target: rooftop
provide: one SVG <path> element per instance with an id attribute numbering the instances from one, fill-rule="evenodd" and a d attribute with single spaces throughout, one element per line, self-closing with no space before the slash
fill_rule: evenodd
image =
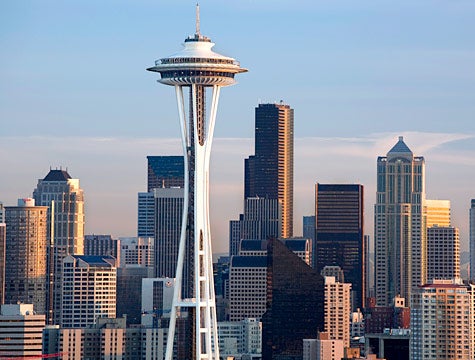
<path id="1" fill-rule="evenodd" d="M 412 156 L 412 152 L 409 148 L 405 143 L 403 139 L 403 136 L 399 136 L 399 137 L 398 141 L 388 153 L 388 155 L 391 154 L 411 154 Z"/>
<path id="2" fill-rule="evenodd" d="M 66 170 L 59 169 L 61 170 L 50 170 L 49 172 L 43 180 L 46 181 L 66 181 L 70 179 L 71 179 L 71 177 Z"/>

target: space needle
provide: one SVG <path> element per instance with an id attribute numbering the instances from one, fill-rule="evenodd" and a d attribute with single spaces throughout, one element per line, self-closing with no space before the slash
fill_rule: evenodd
<path id="1" fill-rule="evenodd" d="M 196 5 L 196 33 L 185 39 L 184 48 L 178 53 L 156 61 L 154 66 L 146 70 L 161 73 L 158 82 L 175 87 L 184 156 L 184 167 L 185 181 L 183 213 L 177 263 L 175 284 L 166 349 L 165 360 L 172 360 L 177 316 L 182 312 L 187 312 L 191 330 L 191 347 L 189 357 L 194 360 L 204 359 L 219 360 L 216 311 L 213 276 L 209 210 L 209 163 L 219 97 L 221 87 L 233 85 L 235 74 L 246 72 L 235 59 L 218 54 L 212 50 L 214 45 L 209 38 L 200 33 L 199 6 Z M 211 97 L 210 101 L 206 100 L 207 92 Z M 188 95 L 187 104 L 184 95 Z"/>

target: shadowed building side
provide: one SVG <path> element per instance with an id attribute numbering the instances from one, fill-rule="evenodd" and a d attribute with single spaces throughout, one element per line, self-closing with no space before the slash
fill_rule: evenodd
<path id="1" fill-rule="evenodd" d="M 275 359 L 284 360 L 301 360 L 303 355 L 303 339 L 314 338 L 318 331 L 323 331 L 324 325 L 324 278 L 303 261 L 280 241 L 275 239 L 269 239 L 267 249 L 267 309 L 262 318 L 263 326 L 262 359 L 267 360 Z"/>

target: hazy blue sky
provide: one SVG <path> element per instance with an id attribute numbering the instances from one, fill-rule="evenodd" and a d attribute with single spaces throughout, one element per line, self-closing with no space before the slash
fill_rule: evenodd
<path id="1" fill-rule="evenodd" d="M 273 1 L 201 1 L 201 32 L 216 42 L 216 51 L 237 58 L 250 72 L 239 76 L 238 85 L 222 90 L 219 108 L 212 168 L 212 191 L 214 243 L 217 252 L 227 248 L 227 222 L 242 210 L 242 160 L 253 152 L 254 108 L 258 103 L 283 100 L 295 109 L 296 158 L 295 184 L 296 234 L 301 233 L 301 216 L 312 213 L 313 183 L 318 182 L 362 182 L 366 187 L 367 231 L 371 236 L 377 156 L 384 155 L 402 134 L 416 154 L 426 157 L 428 198 L 451 199 L 455 225 L 461 227 L 463 247 L 467 246 L 467 224 L 469 201 L 475 194 L 475 1 L 418 1 Z M 145 71 L 155 60 L 180 50 L 183 39 L 194 32 L 195 1 L 92 1 L 29 1 L 13 0 L 0 2 L 0 199 L 7 205 L 14 205 L 17 197 L 30 196 L 38 178 L 44 177 L 51 166 L 67 166 L 72 176 L 80 179 L 87 196 L 86 232 L 134 235 L 136 223 L 136 193 L 146 189 L 146 155 L 179 154 L 177 109 L 172 89 L 156 83 L 157 75 Z"/>

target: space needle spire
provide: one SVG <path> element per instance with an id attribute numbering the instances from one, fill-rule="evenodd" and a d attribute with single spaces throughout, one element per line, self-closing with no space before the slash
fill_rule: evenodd
<path id="1" fill-rule="evenodd" d="M 196 32 L 194 32 L 198 35 L 200 35 L 200 14 L 199 5 L 197 2 L 196 7 Z"/>
<path id="2" fill-rule="evenodd" d="M 239 73 L 246 72 L 235 59 L 211 51 L 214 45 L 209 38 L 200 34 L 199 4 L 196 8 L 196 34 L 185 39 L 184 48 L 176 54 L 157 60 L 154 66 L 146 70 L 160 73 L 159 83 L 175 87 L 184 156 L 185 176 L 184 202 L 173 299 L 166 350 L 165 360 L 172 360 L 177 317 L 186 314 L 191 333 L 190 346 L 186 357 L 195 360 L 219 360 L 216 311 L 213 276 L 209 208 L 209 163 L 219 97 L 221 87 L 235 84 L 234 76 Z M 210 97 L 209 101 L 205 100 L 207 92 Z M 187 94 L 188 101 L 184 102 Z"/>

